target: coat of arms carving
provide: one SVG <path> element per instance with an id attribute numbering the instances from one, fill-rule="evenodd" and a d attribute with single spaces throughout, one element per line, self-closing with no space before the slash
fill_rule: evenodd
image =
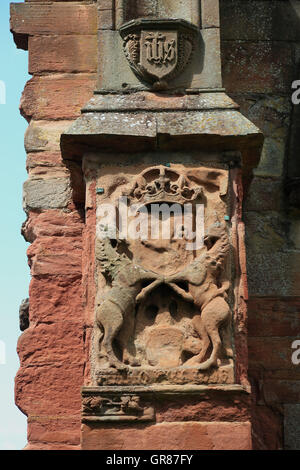
<path id="1" fill-rule="evenodd" d="M 185 21 L 181 20 L 159 20 L 155 21 L 142 19 L 140 20 L 134 20 L 124 25 L 120 29 L 120 33 L 124 41 L 124 51 L 131 67 L 137 76 L 141 79 L 152 84 L 154 89 L 162 89 L 167 88 L 167 83 L 177 77 L 186 67 L 191 59 L 195 44 L 197 28 Z"/>

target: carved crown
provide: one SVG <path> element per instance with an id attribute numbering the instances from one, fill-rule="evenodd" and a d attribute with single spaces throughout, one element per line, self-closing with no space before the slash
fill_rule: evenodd
<path id="1" fill-rule="evenodd" d="M 200 186 L 192 186 L 191 182 L 177 171 L 173 169 L 161 165 L 150 168 L 141 173 L 136 179 L 129 191 L 122 194 L 129 198 L 131 203 L 143 205 L 167 203 L 171 204 L 176 203 L 183 205 L 185 203 L 194 201 L 203 195 L 203 188 Z"/>
<path id="2" fill-rule="evenodd" d="M 196 36 L 198 31 L 196 26 L 184 20 L 172 19 L 160 19 L 156 20 L 143 19 L 133 20 L 123 25 L 120 29 L 120 34 L 124 41 L 123 46 L 126 57 L 133 71 L 140 79 L 152 84 L 155 89 L 163 89 L 167 87 L 167 82 L 177 77 L 186 67 L 190 61 L 195 47 Z"/>

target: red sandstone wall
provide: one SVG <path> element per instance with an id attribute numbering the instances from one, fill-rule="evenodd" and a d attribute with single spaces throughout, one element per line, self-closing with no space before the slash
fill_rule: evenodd
<path id="1" fill-rule="evenodd" d="M 70 181 L 71 171 L 74 182 L 79 169 L 69 167 L 62 161 L 59 143 L 60 135 L 79 114 L 81 108 L 90 98 L 95 85 L 97 48 L 96 41 L 96 5 L 91 1 L 55 1 L 29 0 L 12 8 L 12 27 L 17 46 L 29 50 L 29 70 L 33 77 L 26 86 L 21 102 L 21 112 L 30 124 L 25 139 L 29 178 L 25 185 L 25 207 L 28 217 L 23 234 L 31 244 L 28 254 L 32 277 L 30 288 L 30 328 L 21 335 L 18 346 L 21 364 L 16 380 L 16 403 L 28 417 L 29 449 L 77 449 L 80 443 L 80 387 L 88 376 L 86 368 L 91 320 L 89 312 L 93 303 L 93 293 L 86 290 L 90 273 L 82 272 L 82 250 L 92 246 L 89 233 L 84 230 L 82 195 Z M 291 344 L 300 332 L 299 249 L 294 234 L 286 228 L 297 226 L 300 217 L 297 211 L 287 209 L 284 189 L 287 161 L 294 152 L 289 146 L 291 124 L 290 82 L 299 78 L 300 27 L 285 1 L 223 0 L 221 6 L 224 85 L 231 96 L 242 105 L 242 112 L 262 129 L 266 136 L 263 157 L 247 198 L 245 219 L 248 237 L 248 266 L 250 291 L 249 314 L 249 358 L 254 394 L 253 409 L 254 445 L 259 448 L 275 449 L 283 446 L 292 447 L 291 430 L 293 426 L 291 415 L 299 414 L 300 400 L 300 368 L 291 363 Z M 87 218 L 93 217 L 88 211 Z"/>
<path id="2" fill-rule="evenodd" d="M 84 320 L 85 284 L 82 277 L 83 230 L 85 226 L 82 196 L 70 182 L 70 173 L 79 174 L 76 168 L 68 168 L 62 160 L 60 149 L 60 135 L 80 113 L 81 107 L 88 101 L 94 89 L 96 74 L 97 40 L 96 6 L 91 2 L 76 2 L 76 6 L 71 2 L 40 2 L 33 1 L 12 6 L 12 26 L 17 46 L 26 48 L 28 42 L 29 60 L 29 72 L 34 76 L 26 85 L 21 101 L 20 111 L 30 124 L 25 139 L 29 179 L 25 184 L 25 209 L 27 213 L 27 220 L 23 228 L 24 237 L 32 243 L 27 253 L 32 276 L 30 287 L 30 327 L 20 336 L 18 347 L 21 365 L 16 380 L 16 403 L 28 417 L 28 449 L 76 449 L 80 447 L 80 413 L 81 405 L 80 388 L 84 382 L 85 364 L 85 341 L 87 337 Z"/>
<path id="3" fill-rule="evenodd" d="M 227 92 L 241 107 L 242 113 L 263 131 L 265 141 L 260 163 L 256 171 L 244 204 L 244 218 L 246 227 L 248 283 L 249 287 L 248 322 L 249 370 L 253 393 L 253 445 L 258 449 L 300 448 L 300 366 L 294 365 L 291 361 L 293 340 L 300 338 L 300 242 L 299 235 L 300 217 L 299 208 L 292 207 L 287 196 L 287 181 L 289 177 L 299 177 L 299 129 L 298 110 L 291 104 L 292 81 L 300 79 L 300 10 L 294 9 L 288 0 L 221 0 L 221 22 L 223 79 Z M 293 174 L 288 173 L 289 168 L 293 168 Z"/>

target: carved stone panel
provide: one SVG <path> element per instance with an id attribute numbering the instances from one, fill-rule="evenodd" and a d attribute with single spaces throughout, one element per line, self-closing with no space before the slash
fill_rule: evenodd
<path id="1" fill-rule="evenodd" d="M 154 20 L 141 19 L 127 23 L 120 28 L 120 33 L 124 41 L 123 45 L 125 54 L 132 69 L 139 78 L 152 84 L 155 89 L 167 89 L 169 81 L 177 77 L 186 67 L 190 61 L 195 47 L 195 43 L 198 32 L 196 27 L 183 20 Z"/>
<path id="2" fill-rule="evenodd" d="M 230 198 L 228 191 L 228 169 L 212 164 L 205 166 L 172 164 L 138 168 L 124 167 L 117 172 L 113 167 L 102 167 L 98 174 L 97 185 L 101 190 L 98 195 L 96 254 L 98 285 L 94 346 L 97 359 L 95 369 L 95 379 L 97 384 L 110 385 L 143 384 L 234 383 L 232 317 L 234 307 L 232 250 L 230 240 L 229 216 Z"/>
<path id="3" fill-rule="evenodd" d="M 146 422 L 155 420 L 155 412 L 153 407 L 141 397 L 137 394 L 131 393 L 124 394 L 120 391 L 119 393 L 113 393 L 110 391 L 106 393 L 101 392 L 96 394 L 89 390 L 82 392 L 82 422 L 133 422 L 137 421 Z"/>

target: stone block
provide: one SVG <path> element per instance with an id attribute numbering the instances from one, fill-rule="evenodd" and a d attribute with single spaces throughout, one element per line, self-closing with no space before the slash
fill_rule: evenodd
<path id="1" fill-rule="evenodd" d="M 235 423 L 213 422 L 209 423 L 193 422 L 186 422 L 184 423 L 163 423 L 147 426 L 122 426 L 122 433 L 118 428 L 110 426 L 104 426 L 100 427 L 83 425 L 82 430 L 82 446 L 83 450 L 141 450 L 188 450 L 247 450 L 251 449 L 251 425 L 249 422 L 241 423 L 237 422 Z"/>
<path id="2" fill-rule="evenodd" d="M 49 365 L 77 364 L 81 362 L 83 355 L 83 325 L 81 319 L 69 317 L 69 319 L 62 321 L 58 319 L 53 323 L 39 323 L 30 327 L 23 332 L 18 341 L 17 351 L 20 359 L 21 367 L 29 366 L 42 366 L 47 363 Z"/>
<path id="3" fill-rule="evenodd" d="M 40 4 L 33 3 L 11 3 L 11 18 L 10 23 L 12 32 L 19 35 L 28 35 L 32 36 L 37 35 L 57 34 L 61 35 L 78 34 L 96 34 L 97 28 L 97 12 L 96 3 L 82 4 L 71 2 L 55 2 Z"/>
<path id="4" fill-rule="evenodd" d="M 52 153 L 54 152 L 56 155 L 60 153 L 60 138 L 62 133 L 67 130 L 70 126 L 70 121 L 37 121 L 31 120 L 30 124 L 27 129 L 25 135 L 25 150 L 29 153 L 35 153 L 44 151 Z"/>
<path id="5" fill-rule="evenodd" d="M 299 404 L 300 400 L 300 380 L 294 379 L 281 380 L 279 379 L 268 379 L 270 378 L 264 380 L 263 385 L 263 393 L 264 399 L 267 404 L 282 404 L 286 403 L 293 404 Z M 295 370 L 297 366 L 294 366 L 294 370 Z"/>
<path id="6" fill-rule="evenodd" d="M 62 364 L 45 364 L 33 366 L 30 365 L 22 367 L 17 373 L 15 385 L 15 398 L 17 406 L 27 415 L 39 416 L 41 417 L 74 415 L 73 417 L 80 416 L 81 406 L 81 397 L 80 390 L 83 383 L 83 362 L 70 364 L 66 363 Z M 79 433 L 81 428 L 77 428 Z"/>
<path id="7" fill-rule="evenodd" d="M 201 27 L 204 28 L 219 28 L 220 26 L 220 17 L 219 0 L 202 0 L 201 3 Z"/>
<path id="8" fill-rule="evenodd" d="M 246 240 L 247 254 L 250 258 L 260 253 L 263 254 L 270 254 L 274 255 L 274 252 L 279 252 L 285 250 L 287 243 L 286 239 L 287 227 L 287 220 L 276 212 L 245 212 L 244 217 L 246 228 Z"/>
<path id="9" fill-rule="evenodd" d="M 284 406 L 284 428 L 285 450 L 300 450 L 300 404 L 288 404 Z"/>
<path id="10" fill-rule="evenodd" d="M 257 93 L 288 94 L 290 97 L 291 89 L 291 84 L 294 78 L 293 51 L 291 44 L 287 42 L 271 42 L 261 41 L 257 43 L 244 41 L 223 41 L 222 46 L 223 79 L 224 85 L 228 93 Z"/>
<path id="11" fill-rule="evenodd" d="M 249 293 L 254 296 L 299 296 L 300 292 L 300 251 L 278 251 L 266 253 L 248 253 L 247 265 Z"/>
<path id="12" fill-rule="evenodd" d="M 182 73 L 176 78 L 170 82 L 170 89 L 183 88 L 200 88 L 204 89 L 211 88 L 215 89 L 222 87 L 219 28 L 208 28 L 201 31 L 201 37 L 198 41 L 190 63 Z M 117 90 L 131 90 L 129 89 L 141 90 L 145 89 L 145 84 L 140 81 L 135 75 L 131 69 L 124 53 L 122 45 L 123 42 L 118 31 L 99 31 L 99 67 L 100 65 L 98 84 L 98 89 Z"/>
<path id="13" fill-rule="evenodd" d="M 276 211 L 280 212 L 283 207 L 283 182 L 280 180 L 275 180 L 268 178 L 263 178 L 255 177 L 251 183 L 249 190 L 248 196 L 244 203 L 244 211 L 255 211 L 259 212 L 268 211 Z"/>
<path id="14" fill-rule="evenodd" d="M 70 277 L 60 276 L 52 279 L 40 277 L 32 279 L 30 285 L 30 296 L 31 300 L 30 313 L 30 320 L 34 323 L 44 322 L 61 323 L 71 321 L 73 312 L 76 311 L 78 316 L 76 320 L 75 317 L 73 322 L 80 321 L 82 312 L 82 290 L 81 279 L 74 279 Z"/>
<path id="15" fill-rule="evenodd" d="M 83 223 L 79 213 L 75 211 L 74 212 L 62 210 L 48 210 L 40 213 L 34 212 L 29 212 L 27 220 L 23 225 L 23 235 L 25 235 L 27 241 L 32 242 L 39 237 L 73 237 L 82 235 Z"/>
<path id="16" fill-rule="evenodd" d="M 76 72 L 97 72 L 97 35 L 89 35 L 85 36 L 81 35 L 57 35 L 55 36 L 29 36 L 29 73 L 34 74 L 44 72 L 65 72 L 69 73 Z"/>
<path id="17" fill-rule="evenodd" d="M 43 237 L 38 239 L 28 248 L 27 253 L 32 276 L 51 275 L 63 275 L 75 278 L 81 277 L 82 271 L 82 242 L 81 238 L 75 237 Z"/>
<path id="18" fill-rule="evenodd" d="M 21 113 L 28 120 L 32 118 L 38 120 L 56 119 L 54 120 L 74 119 L 79 116 L 82 107 L 89 99 L 92 96 L 95 84 L 95 75 L 91 74 L 77 74 L 73 75 L 61 75 L 37 76 L 32 79 L 26 84 L 22 97 L 20 107 Z"/>
<path id="19" fill-rule="evenodd" d="M 30 444 L 36 446 L 40 444 L 43 449 L 47 446 L 59 446 L 63 447 L 70 446 L 80 446 L 80 417 L 76 417 L 67 414 L 65 417 L 49 416 L 33 416 L 28 418 L 28 440 Z"/>
<path id="20" fill-rule="evenodd" d="M 27 154 L 26 167 L 28 171 L 37 167 L 43 167 L 48 169 L 52 167 L 58 167 L 64 165 L 62 158 L 61 152 L 50 152 L 44 151 L 46 152 L 35 152 Z"/>
<path id="21" fill-rule="evenodd" d="M 220 4 L 222 25 L 222 39 L 226 40 L 230 40 L 234 39 L 239 40 L 255 41 L 260 40 L 270 41 L 274 40 L 289 41 L 299 41 L 300 37 L 299 17 L 300 13 L 300 6 L 299 2 L 272 1 L 266 0 L 221 0 Z"/>
<path id="22" fill-rule="evenodd" d="M 43 179 L 29 179 L 24 184 L 24 210 L 45 209 L 53 209 L 66 207 L 70 201 L 71 193 L 70 182 L 68 178 L 55 178 L 51 179 L 45 178 Z"/>
<path id="23" fill-rule="evenodd" d="M 292 353 L 293 355 L 292 343 L 298 337 L 273 337 L 269 336 L 265 337 L 256 337 L 248 337 L 249 362 L 250 368 L 256 368 L 259 366 L 268 370 L 277 370 L 281 369 L 292 370 L 296 367 L 292 362 Z"/>
<path id="24" fill-rule="evenodd" d="M 296 298 L 286 299 L 253 297 L 249 299 L 248 308 L 248 331 L 249 337 L 296 337 L 299 335 L 300 327 L 300 320 L 299 316 L 300 306 L 300 300 Z"/>
<path id="25" fill-rule="evenodd" d="M 264 177 L 281 178 L 284 174 L 284 165 L 286 154 L 286 145 L 289 137 L 290 119 L 292 107 L 291 103 L 290 96 L 275 96 L 277 95 L 268 96 L 247 93 L 245 94 L 232 94 L 233 99 L 240 105 L 241 112 L 252 122 L 260 128 L 264 135 L 265 139 L 259 165 L 254 171 L 255 175 Z"/>
<path id="26" fill-rule="evenodd" d="M 113 30 L 114 28 L 114 11 L 111 9 L 100 9 L 99 12 L 98 16 L 99 18 L 99 24 L 98 28 L 101 30 Z"/>

